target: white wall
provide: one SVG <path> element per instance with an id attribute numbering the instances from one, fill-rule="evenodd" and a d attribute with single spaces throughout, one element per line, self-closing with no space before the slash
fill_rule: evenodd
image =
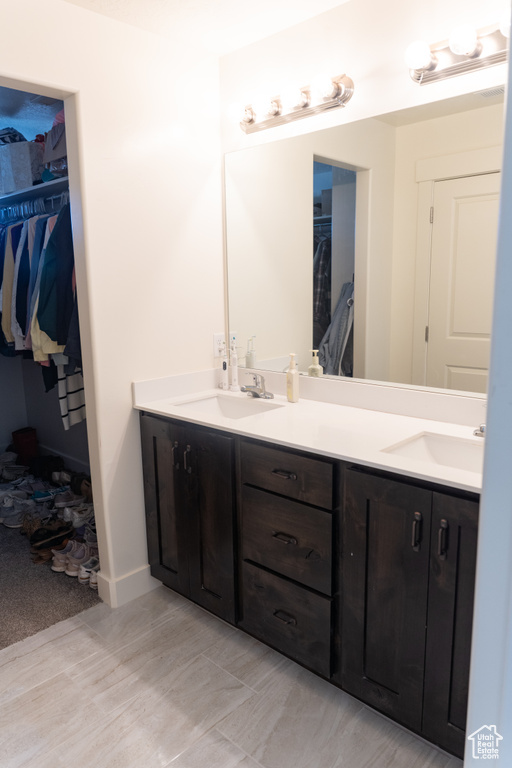
<path id="1" fill-rule="evenodd" d="M 223 326 L 223 283 L 219 138 L 216 118 L 218 111 L 218 68 L 215 60 L 200 61 L 189 40 L 167 40 L 56 0 L 19 0 L 2 6 L 3 43 L 0 52 L 0 84 L 61 96 L 71 95 L 65 102 L 66 111 L 73 222 L 87 402 L 89 442 L 101 560 L 100 596 L 115 605 L 152 588 L 147 567 L 138 417 L 131 407 L 131 382 L 211 366 L 211 333 Z"/>
<path id="2" fill-rule="evenodd" d="M 22 370 L 22 362 L 20 358 L 7 358 L 0 355 L 0 403 L 9 405 L 0 409 L 0 453 L 5 451 L 11 442 L 13 431 L 27 426 L 27 415 L 24 394 Z"/>
<path id="3" fill-rule="evenodd" d="M 38 444 L 42 453 L 49 453 L 60 456 L 64 460 L 66 467 L 75 471 L 89 473 L 89 463 L 87 429 L 87 420 L 75 425 L 69 430 L 64 430 L 61 417 L 57 385 L 49 392 L 45 391 L 41 368 L 31 360 L 22 360 L 22 389 L 24 393 L 26 408 L 26 425 L 36 429 Z"/>

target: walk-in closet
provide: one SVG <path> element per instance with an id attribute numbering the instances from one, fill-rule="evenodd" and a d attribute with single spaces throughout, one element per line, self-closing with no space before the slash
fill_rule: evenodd
<path id="1" fill-rule="evenodd" d="M 99 570 L 92 487 L 89 464 L 85 394 L 83 383 L 76 281 L 67 164 L 65 111 L 63 101 L 9 88 L 0 88 L 0 520 L 0 599 L 3 621 L 0 630 L 0 649 L 97 603 L 97 574 Z"/>

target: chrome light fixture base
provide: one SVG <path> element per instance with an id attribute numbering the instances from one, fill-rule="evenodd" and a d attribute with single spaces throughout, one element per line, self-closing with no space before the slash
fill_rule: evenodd
<path id="1" fill-rule="evenodd" d="M 505 62 L 508 54 L 508 40 L 498 29 L 488 33 L 479 33 L 478 38 L 478 47 L 472 55 L 461 55 L 454 53 L 446 42 L 430 46 L 432 57 L 432 64 L 427 69 L 409 69 L 411 80 L 421 85 L 442 80 L 485 68 Z"/>
<path id="2" fill-rule="evenodd" d="M 307 86 L 299 89 L 303 96 L 302 104 L 298 104 L 290 109 L 285 110 L 280 96 L 272 97 L 269 102 L 272 106 L 273 114 L 266 113 L 260 120 L 252 104 L 246 105 L 244 117 L 240 124 L 243 131 L 248 134 L 268 128 L 284 124 L 316 114 L 331 109 L 345 106 L 352 97 L 354 90 L 354 84 L 351 78 L 344 74 L 332 78 L 333 90 L 333 95 L 326 98 L 321 98 L 315 102 L 311 87 Z"/>

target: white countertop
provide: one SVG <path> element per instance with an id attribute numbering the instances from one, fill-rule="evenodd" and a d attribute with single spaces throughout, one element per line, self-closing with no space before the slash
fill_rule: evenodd
<path id="1" fill-rule="evenodd" d="M 289 403 L 284 396 L 276 395 L 273 401 L 254 400 L 255 409 L 261 403 L 271 402 L 282 407 L 238 418 L 229 418 L 219 413 L 207 415 L 190 403 L 184 409 L 182 404 L 189 400 L 219 396 L 235 399 L 248 399 L 245 393 L 223 392 L 217 388 L 191 389 L 180 387 L 168 396 L 163 396 L 163 387 L 150 389 L 134 384 L 134 408 L 158 415 L 185 421 L 243 436 L 387 471 L 477 493 L 481 491 L 482 473 L 465 470 L 433 461 L 388 453 L 383 450 L 422 433 L 446 436 L 470 441 L 480 448 L 482 439 L 473 436 L 473 427 L 456 424 L 307 399 L 302 399 L 297 403 Z"/>

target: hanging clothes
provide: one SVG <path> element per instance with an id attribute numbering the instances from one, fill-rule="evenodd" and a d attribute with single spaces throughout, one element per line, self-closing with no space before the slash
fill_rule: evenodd
<path id="1" fill-rule="evenodd" d="M 313 264 L 313 346 L 316 350 L 330 323 L 331 285 L 331 237 L 324 237 L 318 244 L 314 255 Z"/>
<path id="2" fill-rule="evenodd" d="M 30 356 L 41 365 L 46 392 L 57 386 L 62 422 L 65 430 L 86 418 L 79 331 L 70 206 L 67 202 L 56 216 L 46 214 L 34 215 L 25 220 L 0 227 L 0 322 L 1 328 L 0 353 L 10 356 L 19 353 Z"/>
<path id="3" fill-rule="evenodd" d="M 354 282 L 347 282 L 342 287 L 332 320 L 326 332 L 319 345 L 319 361 L 324 370 L 324 374 L 348 376 L 353 376 L 353 328 L 354 306 Z"/>

